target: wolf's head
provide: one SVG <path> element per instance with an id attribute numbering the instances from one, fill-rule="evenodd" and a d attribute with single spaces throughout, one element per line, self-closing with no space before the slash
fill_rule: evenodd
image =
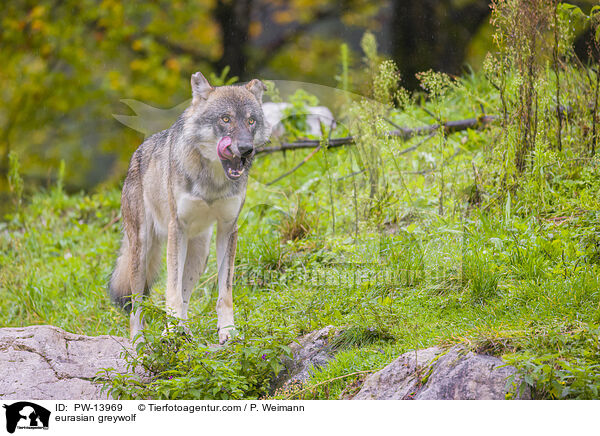
<path id="1" fill-rule="evenodd" d="M 193 135 L 201 149 L 202 155 L 211 160 L 219 159 L 227 177 L 231 180 L 237 180 L 250 168 L 255 151 L 255 147 L 267 141 L 271 130 L 265 119 L 262 108 L 262 96 L 266 87 L 261 81 L 254 79 L 245 85 L 233 86 L 212 87 L 207 80 L 201 73 L 197 71 L 191 78 L 193 100 L 188 112 L 188 116 L 193 126 Z"/>

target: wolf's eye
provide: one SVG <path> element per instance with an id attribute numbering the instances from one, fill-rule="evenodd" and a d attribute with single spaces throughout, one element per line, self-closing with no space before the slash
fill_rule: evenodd
<path id="1" fill-rule="evenodd" d="M 256 119 L 250 118 L 248 120 L 248 124 L 252 126 L 253 125 L 254 125 L 256 121 L 254 120 Z"/>
<path id="2" fill-rule="evenodd" d="M 226 116 L 222 116 L 221 118 L 223 122 L 228 123 L 230 122 L 230 117 Z"/>

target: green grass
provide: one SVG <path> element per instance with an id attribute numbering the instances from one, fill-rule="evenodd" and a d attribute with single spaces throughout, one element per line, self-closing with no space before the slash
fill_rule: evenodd
<path id="1" fill-rule="evenodd" d="M 448 222 L 437 220 L 421 223 L 419 232 L 380 236 L 364 232 L 358 242 L 341 235 L 323 237 L 315 234 L 295 243 L 280 243 L 275 224 L 261 234 L 241 231 L 235 296 L 236 318 L 241 330 L 258 338 L 278 329 L 282 345 L 297 336 L 329 324 L 349 328 L 341 340 L 342 350 L 331 365 L 315 374 L 311 383 L 318 383 L 356 372 L 379 369 L 401 353 L 411 349 L 485 338 L 509 337 L 512 342 L 532 343 L 539 331 L 573 331 L 600 323 L 600 285 L 595 253 L 587 251 L 578 235 L 592 231 L 582 216 L 567 228 L 530 219 L 514 219 L 509 227 L 488 221 L 488 227 L 456 223 L 454 231 Z M 127 317 L 111 305 L 104 287 L 118 249 L 119 223 L 111 223 L 118 209 L 118 190 L 100 194 L 68 196 L 58 192 L 40 194 L 2 230 L 1 325 L 52 324 L 77 333 L 127 335 Z M 194 331 L 208 342 L 216 342 L 216 285 L 213 278 L 196 290 L 190 311 Z M 306 398 L 338 398 L 358 375 L 323 384 L 313 392 L 304 393 Z M 554 351 L 551 346 L 530 348 L 531 344 L 519 352 L 538 356 Z M 164 277 L 153 290 L 152 300 L 162 308 Z M 214 257 L 202 282 L 214 275 Z M 265 245 L 277 252 L 265 252 Z"/>
<path id="2" fill-rule="evenodd" d="M 68 196 L 56 189 L 48 193 L 41 193 L 33 197 L 27 208 L 11 217 L 9 222 L 0 224 L 3 228 L 0 239 L 0 278 L 2 326 L 17 326 L 35 324 L 52 324 L 77 333 L 127 335 L 122 314 L 112 306 L 106 296 L 105 287 L 118 245 L 119 225 L 110 223 L 117 216 L 120 198 L 118 191 L 112 191 L 92 196 L 84 195 Z"/>

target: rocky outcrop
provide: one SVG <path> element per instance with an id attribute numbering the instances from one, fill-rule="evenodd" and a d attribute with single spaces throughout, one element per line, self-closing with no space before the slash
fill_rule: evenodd
<path id="1" fill-rule="evenodd" d="M 412 394 L 416 391 L 423 382 L 427 373 L 428 366 L 439 354 L 441 350 L 435 347 L 422 350 L 415 351 L 403 354 L 381 370 L 367 377 L 358 393 L 353 399 L 386 399 L 395 400 L 410 399 Z"/>
<path id="2" fill-rule="evenodd" d="M 353 399 L 358 400 L 400 400 L 404 399 L 427 400 L 500 400 L 505 398 L 512 386 L 507 386 L 507 379 L 517 372 L 515 368 L 507 365 L 501 360 L 495 357 L 473 353 L 459 345 L 444 351 L 436 347 L 404 353 L 384 368 L 366 378 L 361 389 Z M 528 389 L 514 396 L 519 399 L 531 399 L 530 391 Z"/>
<path id="3" fill-rule="evenodd" d="M 330 325 L 302 336 L 289 345 L 292 352 L 292 358 L 287 358 L 283 361 L 285 368 L 271 384 L 271 391 L 304 383 L 310 376 L 314 369 L 325 366 L 333 357 L 334 353 L 332 346 L 332 341 L 340 334 L 339 330 Z"/>
<path id="4" fill-rule="evenodd" d="M 108 397 L 93 380 L 99 370 L 103 368 L 113 368 L 118 372 L 126 372 L 123 352 L 132 352 L 131 344 L 127 339 L 109 336 L 93 337 L 73 334 L 52 326 L 32 326 L 20 328 L 0 328 L 0 399 L 28 399 L 32 400 L 49 399 L 104 399 Z M 495 357 L 474 353 L 459 345 L 446 350 L 435 347 L 404 353 L 384 368 L 368 376 L 353 399 L 377 399 L 381 400 L 422 399 L 504 399 L 510 387 L 507 383 L 508 378 L 515 374 L 517 370 Z M 340 331 L 331 325 L 301 337 L 290 346 L 294 357 L 285 361 L 285 369 L 272 384 L 271 391 L 292 389 L 308 380 L 314 369 L 327 365 L 335 353 L 334 340 L 340 335 Z M 513 396 L 524 400 L 532 397 L 528 389 Z"/>
<path id="5" fill-rule="evenodd" d="M 126 372 L 122 352 L 126 350 L 131 353 L 131 344 L 127 339 L 110 336 L 93 337 L 73 334 L 52 326 L 31 326 L 20 328 L 0 328 L 0 399 L 29 399 L 33 400 L 48 399 L 60 400 L 71 399 L 105 399 L 108 395 L 100 393 L 100 386 L 91 382 L 99 369 L 112 368 L 119 372 Z"/>
<path id="6" fill-rule="evenodd" d="M 436 400 L 451 399 L 464 400 L 469 399 L 486 400 L 511 398 L 528 399 L 532 396 L 528 389 L 517 394 L 512 384 L 507 384 L 508 378 L 516 374 L 516 368 L 507 365 L 499 358 L 472 352 L 459 345 L 446 350 L 436 347 L 407 352 L 401 355 L 384 368 L 368 376 L 353 399 L 358 400 Z M 292 358 L 284 360 L 285 368 L 274 381 L 271 386 L 271 392 L 280 392 L 292 391 L 302 386 L 310 377 L 314 369 L 326 366 L 337 351 L 334 345 L 341 332 L 331 325 L 303 336 L 290 345 L 293 354 Z M 515 386 L 521 381 L 515 376 Z"/>

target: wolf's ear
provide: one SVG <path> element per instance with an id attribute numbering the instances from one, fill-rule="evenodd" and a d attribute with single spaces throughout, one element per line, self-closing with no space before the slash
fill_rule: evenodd
<path id="1" fill-rule="evenodd" d="M 191 82 L 193 101 L 192 103 L 195 104 L 208 98 L 208 96 L 214 89 L 209 83 L 207 79 L 199 72 L 195 72 L 191 77 Z"/>
<path id="2" fill-rule="evenodd" d="M 256 98 L 258 101 L 262 103 L 262 100 L 263 92 L 267 90 L 266 86 L 259 80 L 257 79 L 253 79 L 245 85 L 246 89 L 252 93 Z"/>

